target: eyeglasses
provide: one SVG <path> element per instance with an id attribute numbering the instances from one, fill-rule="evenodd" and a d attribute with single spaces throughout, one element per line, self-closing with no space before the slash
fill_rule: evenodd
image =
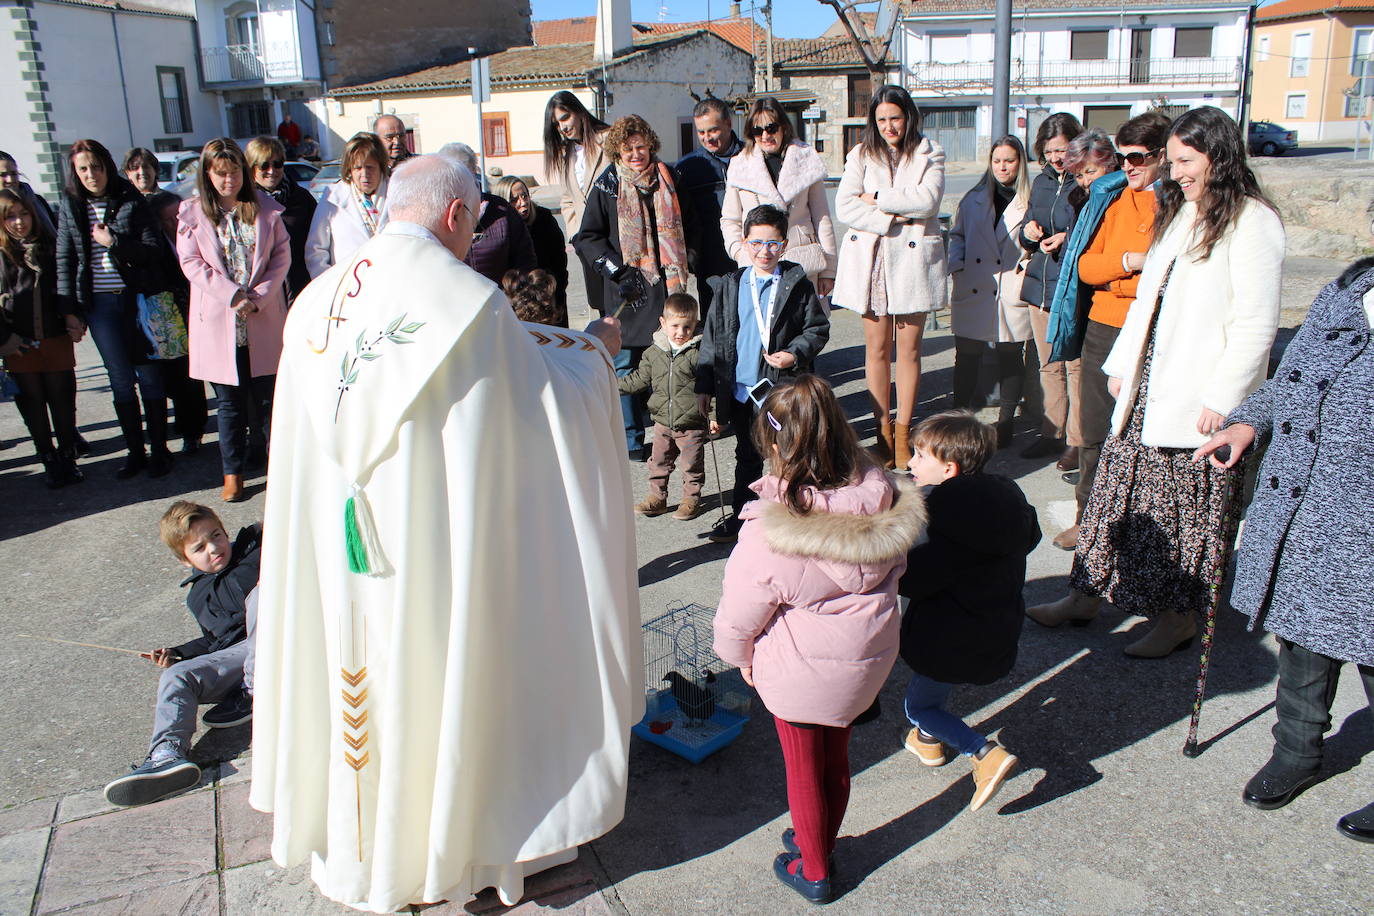
<path id="1" fill-rule="evenodd" d="M 785 242 L 778 240 L 746 240 L 746 244 L 755 252 L 765 250 L 770 254 L 779 252 L 782 248 Z"/>
<path id="2" fill-rule="evenodd" d="M 1135 167 L 1139 167 L 1158 156 L 1162 149 L 1157 149 L 1143 153 L 1138 152 L 1124 153 L 1118 152 L 1118 156 L 1126 163 Z"/>
<path id="3" fill-rule="evenodd" d="M 750 136 L 757 137 L 765 134 L 772 135 L 777 133 L 780 129 L 780 123 L 775 121 L 764 125 L 752 125 L 749 129 Z"/>
<path id="4" fill-rule="evenodd" d="M 261 163 L 257 166 L 258 171 L 281 170 L 285 164 L 283 160 L 269 160 Z"/>

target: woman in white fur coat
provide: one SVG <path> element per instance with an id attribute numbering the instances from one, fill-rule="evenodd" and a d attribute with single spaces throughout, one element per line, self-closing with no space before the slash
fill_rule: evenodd
<path id="1" fill-rule="evenodd" d="M 793 126 L 779 102 L 769 95 L 756 100 L 747 117 L 745 148 L 730 162 L 720 224 L 726 250 L 742 268 L 752 264 L 743 236 L 742 225 L 749 212 L 759 205 L 773 205 L 788 215 L 786 259 L 802 266 L 820 296 L 829 295 L 834 284 L 837 245 L 824 184 L 828 172 L 820 155 L 811 147 L 795 139 Z"/>
<path id="2" fill-rule="evenodd" d="M 880 88 L 873 97 L 862 142 L 849 152 L 836 200 L 837 217 L 848 226 L 841 243 L 832 303 L 859 312 L 864 318 L 867 384 L 878 429 L 877 455 L 890 467 L 905 467 L 910 457 L 909 430 L 920 384 L 920 349 L 927 313 L 945 305 L 947 269 L 939 217 L 945 177 L 945 150 L 921 134 L 921 113 L 905 89 L 891 85 Z M 889 417 L 894 337 L 896 353 L 897 414 L 895 430 Z"/>
<path id="3" fill-rule="evenodd" d="M 342 157 L 341 179 L 327 189 L 316 208 L 305 245 L 306 264 L 312 278 L 319 276 L 335 264 L 349 261 L 359 247 L 378 233 L 387 222 L 386 192 L 389 175 L 389 159 L 378 137 L 371 133 L 359 133 L 349 140 Z"/>

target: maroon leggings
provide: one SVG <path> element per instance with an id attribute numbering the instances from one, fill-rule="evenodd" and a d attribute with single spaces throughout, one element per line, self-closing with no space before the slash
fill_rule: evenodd
<path id="1" fill-rule="evenodd" d="M 828 877 L 828 864 L 847 806 L 850 790 L 848 747 L 852 729 L 848 727 L 814 726 L 799 727 L 774 717 L 785 764 L 788 799 L 796 841 L 802 853 L 803 878 L 813 882 Z"/>

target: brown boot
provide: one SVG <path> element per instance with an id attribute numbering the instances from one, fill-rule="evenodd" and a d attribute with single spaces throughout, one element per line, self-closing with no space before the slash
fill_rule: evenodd
<path id="1" fill-rule="evenodd" d="M 896 469 L 904 473 L 908 472 L 908 466 L 912 457 L 910 439 L 910 424 L 899 424 L 894 425 L 894 464 Z"/>
<path id="2" fill-rule="evenodd" d="M 890 420 L 885 418 L 878 421 L 878 430 L 874 445 L 869 450 L 874 459 L 884 468 L 891 470 L 894 466 L 894 445 L 893 428 Z"/>
<path id="3" fill-rule="evenodd" d="M 994 742 L 989 741 L 983 750 L 972 758 L 972 773 L 975 785 L 975 791 L 969 806 L 969 811 L 975 811 L 982 807 L 998 790 L 1006 778 L 1018 763 L 1019 759 Z"/>
<path id="4" fill-rule="evenodd" d="M 1026 615 L 1043 626 L 1054 628 L 1068 621 L 1076 626 L 1085 626 L 1098 615 L 1103 599 L 1071 588 L 1066 597 L 1054 602 L 1030 607 L 1026 609 Z"/>
<path id="5" fill-rule="evenodd" d="M 684 520 L 691 520 L 697 517 L 700 513 L 700 501 L 698 497 L 683 497 L 677 509 L 673 514 L 673 519 Z"/>
<path id="6" fill-rule="evenodd" d="M 224 482 L 221 497 L 224 502 L 234 503 L 243 501 L 247 498 L 244 491 L 241 475 L 224 475 Z"/>
<path id="7" fill-rule="evenodd" d="M 665 497 L 659 496 L 649 495 L 642 501 L 634 506 L 634 510 L 636 513 L 650 517 L 658 516 L 666 513 L 668 509 Z"/>
<path id="8" fill-rule="evenodd" d="M 917 757 L 924 766 L 931 767 L 943 766 L 948 760 L 944 745 L 940 740 L 923 734 L 918 727 L 912 727 L 904 739 L 904 748 Z"/>
<path id="9" fill-rule="evenodd" d="M 1165 657 L 1177 650 L 1189 646 L 1196 634 L 1196 616 L 1191 613 L 1165 612 L 1159 615 L 1150 631 L 1143 637 L 1125 648 L 1124 653 L 1130 657 L 1155 659 Z"/>

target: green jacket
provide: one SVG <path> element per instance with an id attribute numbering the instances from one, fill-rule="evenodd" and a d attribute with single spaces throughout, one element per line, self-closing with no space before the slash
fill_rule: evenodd
<path id="1" fill-rule="evenodd" d="M 699 346 L 702 337 L 698 334 L 674 356 L 666 335 L 661 330 L 654 332 L 652 345 L 645 350 L 638 367 L 618 381 L 620 394 L 635 394 L 651 389 L 648 407 L 654 422 L 676 431 L 707 428 L 707 420 L 699 410 L 695 390 L 695 378 L 700 355 Z"/>

